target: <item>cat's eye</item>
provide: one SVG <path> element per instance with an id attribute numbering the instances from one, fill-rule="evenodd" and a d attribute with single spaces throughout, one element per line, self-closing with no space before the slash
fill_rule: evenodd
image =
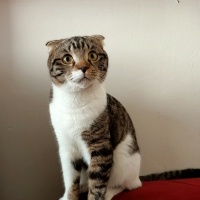
<path id="1" fill-rule="evenodd" d="M 67 54 L 62 58 L 62 62 L 65 64 L 71 64 L 73 61 L 73 59 L 71 55 Z"/>
<path id="2" fill-rule="evenodd" d="M 90 52 L 88 56 L 88 59 L 91 61 L 96 61 L 98 58 L 98 54 L 94 52 Z"/>

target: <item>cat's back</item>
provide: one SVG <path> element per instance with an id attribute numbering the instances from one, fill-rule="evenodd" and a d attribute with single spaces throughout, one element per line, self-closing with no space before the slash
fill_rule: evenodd
<path id="1" fill-rule="evenodd" d="M 114 147 L 115 147 L 122 141 L 126 138 L 127 135 L 131 135 L 131 136 L 133 139 L 133 150 L 135 151 L 139 151 L 139 147 L 138 146 L 134 127 L 131 119 L 128 113 L 125 108 L 117 99 L 112 96 L 108 94 L 107 95 L 107 108 L 109 117 L 110 125 L 109 123 L 111 138 L 111 142 L 113 146 Z"/>

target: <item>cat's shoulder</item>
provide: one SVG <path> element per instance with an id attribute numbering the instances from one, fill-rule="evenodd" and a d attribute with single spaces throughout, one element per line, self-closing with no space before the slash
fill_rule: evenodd
<path id="1" fill-rule="evenodd" d="M 125 109 L 121 102 L 111 95 L 107 93 L 107 103 L 108 109 L 113 109 L 111 108 L 120 109 L 124 110 Z"/>
<path id="2" fill-rule="evenodd" d="M 111 95 L 107 93 L 107 98 L 108 104 L 112 104 L 110 105 L 115 104 L 118 103 L 116 104 L 121 104 L 116 98 Z"/>

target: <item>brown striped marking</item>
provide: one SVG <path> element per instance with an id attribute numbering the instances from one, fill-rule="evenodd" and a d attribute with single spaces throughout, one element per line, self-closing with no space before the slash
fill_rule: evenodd
<path id="1" fill-rule="evenodd" d="M 68 196 L 68 200 L 78 200 L 79 199 L 79 195 L 80 185 L 79 187 L 80 180 L 80 176 L 77 176 L 75 180 L 74 180 L 72 185 L 69 191 Z"/>
<path id="2" fill-rule="evenodd" d="M 135 152 L 139 152 L 139 147 L 138 145 L 134 127 L 130 117 L 123 105 L 113 97 L 111 95 L 107 94 L 107 112 L 109 116 L 109 128 L 111 136 L 111 143 L 114 149 L 123 139 L 124 139 L 127 134 L 130 134 L 132 138 L 132 144 L 133 145 L 129 146 L 129 152 L 130 154 L 134 154 Z"/>
<path id="3" fill-rule="evenodd" d="M 78 200 L 80 191 L 80 175 L 82 168 L 87 169 L 88 166 L 87 165 L 84 161 L 83 158 L 79 158 L 81 159 L 76 159 L 72 161 L 71 160 L 71 164 L 73 168 L 77 173 L 76 177 L 75 177 L 72 185 L 68 194 L 68 199 L 71 200 Z"/>
<path id="4" fill-rule="evenodd" d="M 89 188 L 88 199 L 95 200 L 93 199 L 103 200 L 105 195 L 107 185 L 109 178 L 113 160 L 112 155 L 113 157 L 113 151 L 112 146 L 110 142 L 110 136 L 108 123 L 108 117 L 107 110 L 105 110 L 100 116 L 93 124 L 90 131 L 86 131 L 82 133 L 82 137 L 88 146 L 90 154 L 91 154 L 91 162 L 89 168 Z"/>
<path id="5" fill-rule="evenodd" d="M 76 171 L 80 172 L 82 168 L 87 169 L 88 167 L 88 166 L 84 160 L 82 159 L 84 158 L 79 158 L 81 159 L 77 159 L 73 161 L 71 161 L 72 166 Z"/>
<path id="6" fill-rule="evenodd" d="M 89 167 L 89 190 L 88 199 L 94 199 L 103 200 L 106 190 L 107 185 L 109 178 L 112 165 L 113 161 L 113 149 L 122 141 L 123 141 L 126 135 L 129 134 L 132 136 L 132 145 L 129 146 L 129 153 L 132 154 L 139 151 L 139 147 L 138 146 L 134 128 L 131 120 L 128 114 L 125 109 L 113 96 L 107 95 L 107 107 L 103 113 L 97 118 L 91 126 L 90 130 L 82 133 L 82 138 L 86 143 L 88 147 L 91 154 L 91 163 Z"/>

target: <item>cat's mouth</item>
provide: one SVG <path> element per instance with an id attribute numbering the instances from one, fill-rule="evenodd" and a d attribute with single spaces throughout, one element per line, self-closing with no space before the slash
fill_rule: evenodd
<path id="1" fill-rule="evenodd" d="M 85 80 L 88 81 L 86 80 L 90 81 L 92 79 L 88 78 L 84 73 L 84 77 L 81 79 L 80 79 L 78 83 L 80 83 Z"/>
<path id="2" fill-rule="evenodd" d="M 82 88 L 83 89 L 89 87 L 91 85 L 92 85 L 93 82 L 91 78 L 87 77 L 87 75 L 85 75 L 81 78 L 77 79 L 73 81 L 76 85 L 77 86 L 79 87 L 77 88 Z"/>
<path id="3" fill-rule="evenodd" d="M 71 81 L 77 84 L 82 87 L 83 85 L 87 85 L 91 83 L 92 79 L 90 76 L 90 74 L 86 73 L 88 72 L 84 73 L 81 71 L 75 71 L 77 72 L 73 72 L 71 75 L 70 80 Z"/>

